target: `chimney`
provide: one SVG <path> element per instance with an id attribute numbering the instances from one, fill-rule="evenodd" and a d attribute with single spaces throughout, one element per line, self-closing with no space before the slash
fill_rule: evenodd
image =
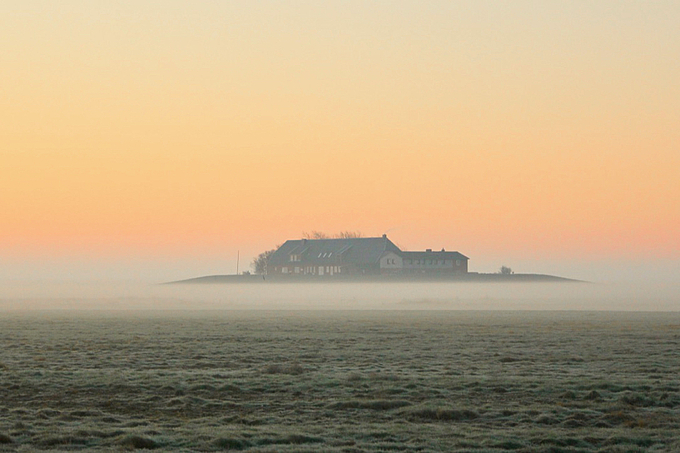
<path id="1" fill-rule="evenodd" d="M 386 239 L 388 237 L 386 236 L 388 235 L 384 234 L 383 233 L 382 238 Z"/>
<path id="2" fill-rule="evenodd" d="M 443 248 L 442 247 L 441 252 L 445 252 L 445 248 Z"/>
<path id="3" fill-rule="evenodd" d="M 426 249 L 426 252 L 431 253 L 432 251 L 432 249 Z"/>
<path id="4" fill-rule="evenodd" d="M 304 246 L 307 242 L 307 239 L 305 238 L 302 239 L 302 243 Z"/>

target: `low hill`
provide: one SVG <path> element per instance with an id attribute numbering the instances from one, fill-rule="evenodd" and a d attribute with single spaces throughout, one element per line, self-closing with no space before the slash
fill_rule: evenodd
<path id="1" fill-rule="evenodd" d="M 242 284 L 293 283 L 334 283 L 383 282 L 387 283 L 406 282 L 468 282 L 491 283 L 512 283 L 516 282 L 529 283 L 533 282 L 540 283 L 558 282 L 585 283 L 583 281 L 545 274 L 502 274 L 468 273 L 466 274 L 396 274 L 374 275 L 354 275 L 314 276 L 294 275 L 290 276 L 276 275 L 270 275 L 266 276 L 250 274 L 242 275 L 212 275 L 165 283 L 169 284 Z"/>

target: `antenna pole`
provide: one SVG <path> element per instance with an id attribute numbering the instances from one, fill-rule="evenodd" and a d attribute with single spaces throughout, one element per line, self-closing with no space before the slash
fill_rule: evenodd
<path id="1" fill-rule="evenodd" d="M 238 250 L 237 253 L 237 262 L 236 271 L 236 275 L 239 275 L 239 268 L 240 254 L 240 250 Z"/>

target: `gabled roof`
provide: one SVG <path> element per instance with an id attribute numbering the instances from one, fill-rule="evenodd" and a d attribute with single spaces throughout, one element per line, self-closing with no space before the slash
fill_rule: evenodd
<path id="1" fill-rule="evenodd" d="M 469 260 L 469 258 L 462 254 L 456 251 L 414 251 L 412 252 L 401 252 L 402 258 L 407 259 L 425 260 L 429 259 L 450 260 Z"/>
<path id="2" fill-rule="evenodd" d="M 384 252 L 389 251 L 400 253 L 400 249 L 386 237 L 328 239 L 310 239 L 288 240 L 273 254 L 269 262 L 270 266 L 299 263 L 300 265 L 311 264 L 328 264 L 339 263 L 342 256 L 342 262 L 359 266 L 369 266 L 378 263 Z M 302 260 L 298 262 L 290 262 L 290 256 L 294 254 L 302 255 Z"/>

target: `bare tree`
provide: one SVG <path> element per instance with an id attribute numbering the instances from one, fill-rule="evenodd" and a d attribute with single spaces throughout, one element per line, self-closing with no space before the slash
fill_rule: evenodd
<path id="1" fill-rule="evenodd" d="M 302 237 L 306 239 L 328 239 L 330 238 L 326 233 L 314 230 L 310 231 L 312 232 L 304 232 L 302 233 Z"/>
<path id="2" fill-rule="evenodd" d="M 312 232 L 303 232 L 302 237 L 306 239 L 320 239 L 343 238 L 360 238 L 364 235 L 359 231 L 352 231 L 348 230 L 342 231 L 336 234 L 332 235 L 327 234 L 327 233 L 315 230 L 310 231 Z"/>
<path id="3" fill-rule="evenodd" d="M 252 260 L 251 266 L 255 274 L 267 274 L 268 265 L 271 258 L 276 249 L 272 249 L 264 252 L 260 254 Z"/>
<path id="4" fill-rule="evenodd" d="M 360 238 L 364 235 L 359 231 L 353 231 L 345 230 L 347 231 L 342 231 L 335 235 L 336 238 Z"/>

